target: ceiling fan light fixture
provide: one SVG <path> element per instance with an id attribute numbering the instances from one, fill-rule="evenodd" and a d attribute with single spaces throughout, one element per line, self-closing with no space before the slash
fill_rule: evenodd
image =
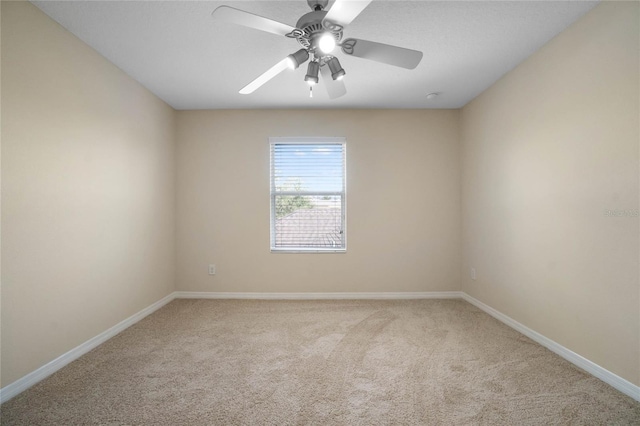
<path id="1" fill-rule="evenodd" d="M 325 33 L 319 37 L 318 42 L 318 46 L 321 51 L 326 54 L 330 53 L 334 50 L 336 46 L 336 42 L 335 37 L 329 33 Z"/>
<path id="2" fill-rule="evenodd" d="M 300 65 L 308 60 L 309 54 L 307 50 L 303 48 L 294 53 L 287 56 L 288 61 L 287 62 L 290 69 L 297 69 Z"/>
<path id="3" fill-rule="evenodd" d="M 317 61 L 313 61 L 309 63 L 307 73 L 304 80 L 310 85 L 314 85 L 318 83 L 319 81 L 318 76 L 320 65 Z"/>
<path id="4" fill-rule="evenodd" d="M 327 63 L 331 72 L 331 77 L 332 75 L 333 80 L 341 80 L 344 76 L 346 73 L 345 71 L 340 64 L 338 59 L 336 57 L 332 57 Z"/>
<path id="5" fill-rule="evenodd" d="M 309 66 L 305 79 L 310 85 L 310 89 L 318 80 L 318 67 L 323 76 L 323 83 L 331 100 L 344 95 L 346 90 L 341 80 L 347 74 L 337 59 L 330 53 L 339 45 L 343 53 L 349 56 L 378 62 L 407 69 L 416 69 L 423 57 L 423 53 L 419 51 L 367 40 L 353 38 L 343 39 L 343 31 L 373 0 L 305 0 L 312 11 L 300 17 L 295 27 L 229 6 L 219 6 L 211 13 L 215 19 L 296 40 L 302 48 L 286 57 L 241 89 L 240 94 L 252 93 L 263 85 L 288 68 L 295 70 L 302 64 L 310 60 L 317 63 Z M 378 27 L 383 30 L 387 25 L 383 20 Z"/>

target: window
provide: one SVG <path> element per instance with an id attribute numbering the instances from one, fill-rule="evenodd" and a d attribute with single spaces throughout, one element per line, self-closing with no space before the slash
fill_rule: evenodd
<path id="1" fill-rule="evenodd" d="M 304 252 L 342 252 L 346 250 L 345 220 L 346 192 L 345 173 L 346 155 L 344 138 L 270 138 L 271 251 Z"/>

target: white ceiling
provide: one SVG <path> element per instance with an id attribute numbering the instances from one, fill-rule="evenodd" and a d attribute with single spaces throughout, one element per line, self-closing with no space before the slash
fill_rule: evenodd
<path id="1" fill-rule="evenodd" d="M 341 98 L 330 101 L 321 83 L 310 98 L 307 84 L 303 80 L 307 67 L 284 72 L 250 95 L 241 95 L 237 91 L 300 46 L 295 40 L 231 24 L 212 20 L 211 13 L 219 5 L 229 5 L 294 26 L 300 16 L 310 11 L 305 0 L 284 1 L 32 1 L 35 5 L 117 66 L 176 109 L 299 108 L 460 108 L 597 4 L 590 1 L 374 1 L 345 30 L 345 38 L 355 37 L 423 51 L 423 60 L 415 70 L 407 70 L 337 53 L 347 74 L 344 79 L 348 92 Z M 425 96 L 433 91 L 442 94 L 429 101 Z"/>

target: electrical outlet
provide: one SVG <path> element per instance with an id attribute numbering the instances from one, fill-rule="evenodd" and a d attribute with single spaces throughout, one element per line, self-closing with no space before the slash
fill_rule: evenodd
<path id="1" fill-rule="evenodd" d="M 216 268 L 215 264 L 209 264 L 209 268 L 208 271 L 209 275 L 215 275 L 216 273 Z"/>
<path id="2" fill-rule="evenodd" d="M 476 270 L 473 266 L 470 271 L 471 275 L 471 279 L 474 280 L 476 280 Z"/>

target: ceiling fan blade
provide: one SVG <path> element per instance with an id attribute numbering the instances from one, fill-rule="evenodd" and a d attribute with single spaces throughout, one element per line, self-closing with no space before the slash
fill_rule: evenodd
<path id="1" fill-rule="evenodd" d="M 328 93 L 330 99 L 335 99 L 342 96 L 346 94 L 346 88 L 342 80 L 333 80 L 331 73 L 327 65 L 323 65 L 320 69 L 321 74 L 323 83 Z"/>
<path id="2" fill-rule="evenodd" d="M 342 51 L 346 54 L 383 63 L 409 69 L 415 69 L 420 62 L 423 56 L 422 52 L 390 45 L 365 40 L 349 38 L 341 43 Z"/>
<path id="3" fill-rule="evenodd" d="M 333 4 L 326 15 L 323 20 L 323 25 L 327 28 L 331 29 L 331 24 L 336 24 L 342 27 L 346 26 L 352 22 L 371 2 L 373 0 L 336 0 Z M 329 24 L 325 24 L 328 20 Z"/>
<path id="4" fill-rule="evenodd" d="M 282 60 L 244 87 L 238 92 L 241 94 L 248 94 L 252 93 L 260 87 L 289 67 L 289 62 L 288 57 Z"/>
<path id="5" fill-rule="evenodd" d="M 212 16 L 217 19 L 252 28 L 275 34 L 284 36 L 294 30 L 295 28 L 289 25 L 285 24 L 257 15 L 227 6 L 221 6 L 212 11 Z"/>

